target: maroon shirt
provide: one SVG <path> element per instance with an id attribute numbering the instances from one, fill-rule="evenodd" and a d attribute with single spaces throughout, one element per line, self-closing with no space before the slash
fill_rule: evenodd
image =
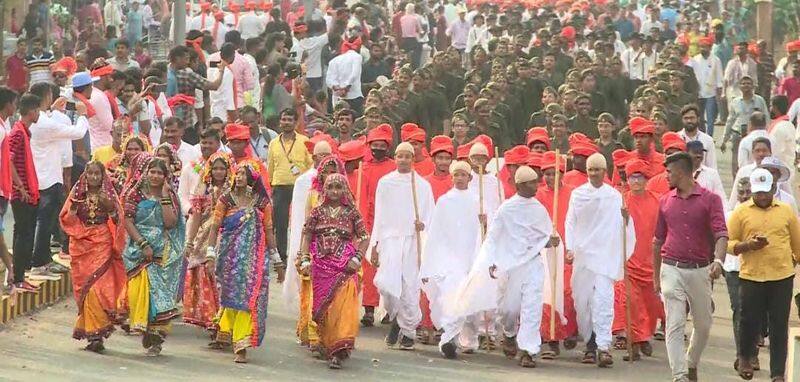
<path id="1" fill-rule="evenodd" d="M 27 66 L 24 58 L 19 58 L 16 54 L 9 57 L 6 62 L 6 73 L 7 81 L 6 85 L 13 90 L 20 94 L 24 93 L 28 89 L 27 80 Z"/>
<path id="2" fill-rule="evenodd" d="M 663 258 L 686 263 L 700 264 L 707 263 L 713 259 L 715 242 L 719 238 L 728 236 L 722 201 L 718 195 L 696 184 L 687 199 L 678 196 L 677 189 L 671 190 L 660 199 L 658 218 L 654 241 L 662 244 L 661 254 Z"/>

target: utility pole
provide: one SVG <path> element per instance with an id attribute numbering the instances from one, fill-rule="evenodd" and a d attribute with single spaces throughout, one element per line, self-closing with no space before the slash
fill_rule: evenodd
<path id="1" fill-rule="evenodd" d="M 176 46 L 183 45 L 186 38 L 186 5 L 187 1 L 182 0 L 180 1 L 175 1 L 173 8 L 173 18 L 174 28 L 173 44 Z"/>
<path id="2" fill-rule="evenodd" d="M 768 48 L 770 54 L 773 50 L 773 22 L 772 18 L 773 2 L 772 0 L 755 0 L 756 10 L 756 35 L 758 40 L 766 40 Z"/>

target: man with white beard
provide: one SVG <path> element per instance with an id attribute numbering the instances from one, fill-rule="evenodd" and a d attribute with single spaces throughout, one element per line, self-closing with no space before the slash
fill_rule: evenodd
<path id="1" fill-rule="evenodd" d="M 635 233 L 632 222 L 624 223 L 628 218 L 627 211 L 623 211 L 623 199 L 619 191 L 604 182 L 607 166 L 605 158 L 602 154 L 594 153 L 587 160 L 587 170 L 589 181 L 574 190 L 571 195 L 565 222 L 565 239 L 567 250 L 566 260 L 573 263 L 572 285 L 578 324 L 579 333 L 587 343 L 582 363 L 595 363 L 602 368 L 609 367 L 614 363 L 609 351 L 612 340 L 612 327 L 614 310 L 614 282 L 620 280 L 623 275 L 622 268 L 624 261 L 632 255 L 635 243 Z M 623 241 L 620 236 L 627 241 L 627 247 L 623 247 Z"/>
<path id="2" fill-rule="evenodd" d="M 399 342 L 401 350 L 413 350 L 416 329 L 422 318 L 419 302 L 420 294 L 419 276 L 420 236 L 430 222 L 434 206 L 433 194 L 429 183 L 413 171 L 414 149 L 411 144 L 404 142 L 397 146 L 395 153 L 396 170 L 386 175 L 379 180 L 376 190 L 374 222 L 370 242 L 370 250 L 372 254 L 372 262 L 378 269 L 374 282 L 381 295 L 384 306 L 392 322 L 390 331 L 386 338 L 386 344 L 391 348 Z"/>
<path id="3" fill-rule="evenodd" d="M 477 339 L 474 331 L 461 332 L 465 321 L 453 313 L 452 304 L 456 299 L 457 290 L 469 273 L 480 245 L 480 227 L 478 197 L 467 188 L 472 177 L 470 165 L 462 161 L 451 163 L 450 170 L 454 187 L 438 199 L 433 214 L 430 225 L 426 231 L 427 235 L 420 268 L 420 278 L 422 282 L 422 288 L 430 301 L 431 318 L 435 327 L 443 329 L 439 347 L 446 358 L 455 358 L 457 344 L 456 337 L 460 335 L 460 345 L 470 347 L 470 343 L 475 343 Z"/>
<path id="4" fill-rule="evenodd" d="M 523 350 L 519 363 L 521 367 L 536 367 L 535 356 L 539 353 L 541 345 L 540 327 L 543 302 L 544 267 L 540 257 L 542 249 L 557 246 L 560 242 L 557 235 L 553 235 L 552 223 L 546 209 L 535 197 L 538 184 L 538 176 L 529 166 L 520 166 L 515 173 L 516 194 L 501 205 L 482 245 L 468 277 L 458 294 L 454 311 L 462 317 L 489 310 L 497 310 L 504 332 L 504 353 L 511 358 L 515 357 L 518 350 Z"/>

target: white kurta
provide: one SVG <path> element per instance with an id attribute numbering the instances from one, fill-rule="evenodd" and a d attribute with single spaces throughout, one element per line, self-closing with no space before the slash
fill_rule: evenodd
<path id="1" fill-rule="evenodd" d="M 491 225 L 497 211 L 502 203 L 505 199 L 504 190 L 497 178 L 493 173 L 485 173 L 482 180 L 483 184 L 483 213 L 487 215 L 487 225 Z M 478 174 L 472 171 L 472 178 L 469 184 L 469 190 L 474 193 L 476 198 L 480 198 L 480 178 Z"/>
<path id="2" fill-rule="evenodd" d="M 297 258 L 297 252 L 300 250 L 303 227 L 305 223 L 308 197 L 312 184 L 318 173 L 316 168 L 312 168 L 299 176 L 294 184 L 290 209 L 288 240 L 286 277 L 282 287 L 284 302 L 289 309 L 296 314 L 299 310 L 299 293 L 301 284 L 299 275 L 294 265 Z"/>
<path id="3" fill-rule="evenodd" d="M 444 328 L 445 332 L 441 337 L 441 344 L 447 343 L 458 334 L 463 324 L 451 308 L 451 302 L 455 300 L 457 291 L 470 271 L 480 245 L 480 227 L 478 205 L 478 198 L 468 190 L 460 190 L 453 188 L 439 198 L 434 209 L 430 227 L 426 229 L 426 240 L 422 255 L 422 263 L 420 267 L 420 280 L 428 280 L 422 283 L 422 288 L 430 301 L 431 318 L 435 327 Z"/>
<path id="4" fill-rule="evenodd" d="M 329 88 L 342 88 L 349 87 L 347 92 L 342 98 L 334 93 L 332 99 L 334 106 L 340 99 L 349 100 L 356 99 L 363 96 L 361 86 L 362 58 L 360 54 L 352 49 L 347 52 L 339 55 L 329 61 L 326 78 L 326 83 Z"/>
<path id="5" fill-rule="evenodd" d="M 542 309 L 543 266 L 539 256 L 547 243 L 552 232 L 552 224 L 546 209 L 538 200 L 514 195 L 501 205 L 483 243 L 480 248 L 478 255 L 467 278 L 461 286 L 453 303 L 453 312 L 463 318 L 482 311 L 498 309 L 507 337 L 516 333 L 519 348 L 533 354 L 538 353 L 541 342 L 539 327 Z M 494 264 L 497 268 L 495 274 L 498 279 L 492 279 L 489 274 L 489 269 Z"/>
<path id="6" fill-rule="evenodd" d="M 412 196 L 412 184 L 411 173 L 402 174 L 395 170 L 380 179 L 376 189 L 374 222 L 368 253 L 375 247 L 379 254 L 380 264 L 373 282 L 382 296 L 382 304 L 392 319 L 396 317 L 401 330 L 401 334 L 414 339 L 416 328 L 422 317 L 419 305 L 420 288 L 419 284 L 416 235 L 415 234 L 415 214 Z M 419 175 L 415 174 L 417 205 L 420 221 L 428 228 L 433 213 L 434 201 L 430 184 Z"/>
<path id="7" fill-rule="evenodd" d="M 635 244 L 635 232 L 632 219 L 629 219 L 626 231 L 621 211 L 623 201 L 621 193 L 605 183 L 598 189 L 588 182 L 572 191 L 565 222 L 566 249 L 574 254 L 572 283 L 579 333 L 587 342 L 594 331 L 598 350 L 608 351 L 611 344 L 614 300 L 614 281 L 622 278 L 624 261 L 632 255 Z M 623 242 L 623 231 L 627 246 Z"/>

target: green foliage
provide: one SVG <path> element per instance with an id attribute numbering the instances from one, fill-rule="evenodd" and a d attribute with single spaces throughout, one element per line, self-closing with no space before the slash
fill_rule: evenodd
<path id="1" fill-rule="evenodd" d="M 777 41 L 792 40 L 796 38 L 800 32 L 800 6 L 796 0 L 772 0 L 773 5 L 772 10 L 773 41 Z M 755 15 L 756 7 L 754 0 L 745 0 L 744 6 L 750 10 L 752 15 Z"/>

